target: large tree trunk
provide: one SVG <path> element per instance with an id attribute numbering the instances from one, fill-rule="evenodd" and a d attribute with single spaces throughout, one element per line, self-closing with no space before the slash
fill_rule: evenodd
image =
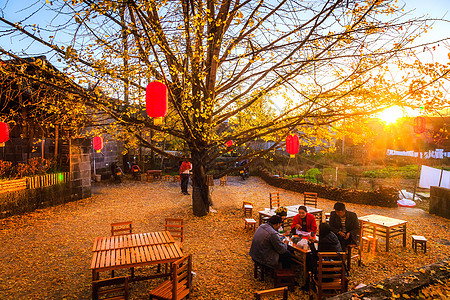
<path id="1" fill-rule="evenodd" d="M 192 195 L 193 203 L 193 212 L 195 216 L 206 216 L 209 212 L 209 207 L 212 203 L 209 188 L 206 184 L 206 169 L 201 159 L 202 155 L 201 151 L 197 152 L 191 152 L 192 164 L 192 169 L 193 179 L 192 177 L 193 191 Z"/>

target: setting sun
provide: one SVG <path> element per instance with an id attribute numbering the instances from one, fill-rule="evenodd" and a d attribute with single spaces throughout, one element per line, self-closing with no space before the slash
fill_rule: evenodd
<path id="1" fill-rule="evenodd" d="M 400 107 L 396 106 L 391 106 L 393 107 L 390 107 L 377 114 L 378 118 L 383 121 L 387 124 L 395 123 L 397 120 L 398 119 L 404 116 L 404 112 Z"/>

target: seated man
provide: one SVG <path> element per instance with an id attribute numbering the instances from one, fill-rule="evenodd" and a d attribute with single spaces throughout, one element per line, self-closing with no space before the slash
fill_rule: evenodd
<path id="1" fill-rule="evenodd" d="M 282 217 L 275 215 L 269 218 L 268 222 L 259 226 L 256 231 L 253 238 L 249 254 L 254 261 L 274 269 L 278 269 L 279 263 L 280 261 L 284 270 L 291 267 L 291 253 L 287 250 L 287 245 L 282 242 L 278 233 L 279 228 L 282 226 Z"/>
<path id="2" fill-rule="evenodd" d="M 346 210 L 344 203 L 338 202 L 334 205 L 335 211 L 331 212 L 329 222 L 331 229 L 337 236 L 341 244 L 342 248 L 345 252 L 345 250 L 349 244 L 358 244 L 358 237 L 360 232 L 359 223 L 356 213 L 352 212 Z"/>

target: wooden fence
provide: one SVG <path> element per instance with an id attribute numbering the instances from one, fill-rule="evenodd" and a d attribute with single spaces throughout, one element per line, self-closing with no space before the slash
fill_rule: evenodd
<path id="1" fill-rule="evenodd" d="M 63 173 L 58 173 L 41 175 L 32 177 L 28 177 L 20 179 L 4 181 L 0 181 L 0 193 L 10 192 L 22 190 L 27 189 L 33 189 L 45 187 L 58 184 L 63 183 L 69 182 L 70 180 L 69 172 L 65 172 Z"/>

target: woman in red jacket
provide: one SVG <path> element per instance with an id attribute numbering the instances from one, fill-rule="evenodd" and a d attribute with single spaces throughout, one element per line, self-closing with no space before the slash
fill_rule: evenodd
<path id="1" fill-rule="evenodd" d="M 307 212 L 307 208 L 304 206 L 299 206 L 298 211 L 299 212 L 295 217 L 294 215 L 293 222 L 291 228 L 291 233 L 293 234 L 297 234 L 301 231 L 306 232 L 311 232 L 312 237 L 313 236 L 315 235 L 317 231 L 317 227 L 316 222 L 314 215 L 311 214 Z"/>

